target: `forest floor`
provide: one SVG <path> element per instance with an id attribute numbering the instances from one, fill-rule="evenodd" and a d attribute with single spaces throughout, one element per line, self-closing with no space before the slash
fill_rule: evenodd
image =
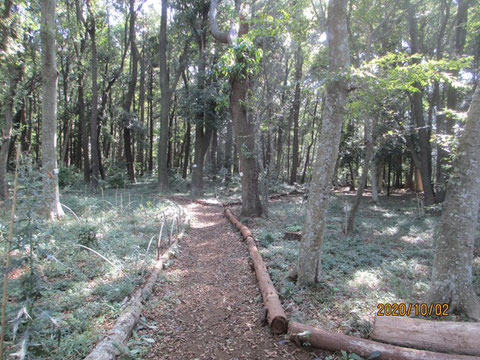
<path id="1" fill-rule="evenodd" d="M 367 192 L 357 213 L 355 231 L 346 237 L 343 231 L 346 219 L 345 212 L 356 193 L 343 189 L 332 194 L 327 215 L 327 223 L 322 250 L 322 267 L 323 281 L 319 286 L 301 290 L 288 276 L 291 269 L 297 264 L 299 241 L 284 239 L 285 232 L 297 232 L 302 230 L 306 203 L 302 196 L 290 196 L 269 202 L 269 218 L 241 219 L 250 229 L 259 243 L 259 248 L 268 266 L 269 272 L 290 319 L 336 332 L 365 337 L 369 336 L 378 304 L 395 303 L 422 303 L 428 290 L 434 255 L 434 242 L 441 219 L 439 206 L 430 207 L 419 211 L 416 194 L 400 190 L 389 196 L 381 196 L 379 204 L 373 203 Z M 474 269 L 473 280 L 476 291 L 480 297 L 480 235 L 477 240 L 474 252 Z M 441 320 L 467 321 L 453 313 Z M 238 214 L 239 207 L 232 209 Z"/>
<path id="2" fill-rule="evenodd" d="M 150 298 L 128 344 L 123 350 L 123 359 L 301 359 L 354 359 L 348 354 L 325 354 L 295 347 L 283 336 L 273 336 L 268 327 L 262 325 L 263 305 L 246 246 L 239 235 L 223 216 L 222 207 L 201 205 L 186 197 L 186 183 L 181 183 L 169 197 L 158 193 L 154 179 L 122 188 L 115 186 L 94 192 L 80 186 L 62 187 L 62 202 L 66 207 L 66 218 L 50 224 L 37 215 L 41 203 L 35 200 L 41 185 L 33 175 L 22 179 L 13 252 L 13 269 L 9 277 L 7 318 L 11 326 L 7 335 L 7 353 L 22 352 L 31 357 L 54 359 L 79 359 L 85 357 L 119 317 L 132 292 L 141 285 L 155 262 L 155 243 L 163 224 L 167 221 L 169 231 L 162 231 L 160 250 L 168 248 L 168 235 L 181 212 L 184 223 L 174 231 L 186 231 L 177 256 L 160 276 L 155 292 Z M 283 239 L 285 231 L 301 231 L 304 219 L 305 201 L 302 196 L 289 196 L 270 202 L 268 218 L 241 219 L 253 232 L 289 318 L 329 330 L 367 337 L 378 303 L 421 302 L 428 287 L 433 257 L 433 243 L 440 220 L 438 207 L 419 212 L 415 195 L 401 192 L 381 197 L 379 206 L 364 198 L 358 213 L 355 231 L 349 237 L 343 234 L 346 206 L 353 200 L 353 192 L 338 192 L 331 196 L 322 259 L 324 283 L 316 288 L 301 289 L 286 276 L 296 263 L 299 242 Z M 223 187 L 210 183 L 206 197 L 226 202 L 239 200 L 240 185 L 238 181 Z M 475 246 L 474 287 L 480 296 L 480 242 Z M 1 230 L 7 229 L 9 212 L 0 212 Z M 272 194 L 294 190 L 278 183 L 271 190 Z M 0 245 L 0 256 L 5 250 L 3 241 Z M 451 315 L 446 320 L 464 320 Z"/>
<path id="3" fill-rule="evenodd" d="M 298 348 L 281 336 L 272 336 L 268 327 L 262 325 L 263 304 L 254 273 L 250 265 L 248 250 L 238 234 L 232 228 L 225 218 L 221 207 L 200 205 L 189 201 L 185 208 L 191 213 L 193 218 L 188 235 L 182 240 L 178 256 L 173 265 L 166 270 L 161 281 L 151 298 L 143 315 L 143 322 L 137 330 L 129 344 L 129 349 L 134 349 L 137 341 L 146 338 L 151 342 L 150 346 L 144 347 L 144 358 L 149 359 L 306 359 L 317 358 L 315 354 Z"/>

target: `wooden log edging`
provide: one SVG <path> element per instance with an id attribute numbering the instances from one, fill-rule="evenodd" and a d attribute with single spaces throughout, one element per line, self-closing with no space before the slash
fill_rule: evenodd
<path id="1" fill-rule="evenodd" d="M 267 319 L 273 333 L 282 335 L 288 327 L 289 339 L 301 347 L 305 344 L 321 349 L 331 351 L 346 351 L 355 353 L 366 358 L 384 360 L 480 360 L 480 356 L 473 356 L 413 349 L 384 343 L 376 341 L 347 335 L 340 333 L 334 333 L 292 321 L 288 320 L 281 304 L 279 298 L 264 262 L 259 252 L 254 239 L 249 229 L 238 220 L 229 209 L 225 207 L 225 215 L 236 228 L 241 232 L 243 239 L 247 242 L 252 259 L 262 295 L 267 312 Z M 274 314 L 280 316 L 275 318 Z"/>
<path id="2" fill-rule="evenodd" d="M 479 360 L 480 357 L 464 355 L 443 353 L 420 350 L 386 344 L 371 340 L 346 335 L 339 333 L 334 333 L 295 322 L 289 321 L 289 336 L 299 347 L 306 343 L 318 348 L 331 351 L 338 351 L 342 350 L 352 352 L 366 358 L 372 358 L 380 360 L 451 360 L 455 359 L 462 360 Z"/>
<path id="3" fill-rule="evenodd" d="M 448 321 L 432 321 L 414 318 L 394 316 L 376 316 L 375 318 L 373 331 L 371 335 L 372 339 L 396 345 L 448 353 L 454 353 L 466 355 L 480 356 L 480 323 L 476 322 L 472 323 Z"/>
<path id="4" fill-rule="evenodd" d="M 159 275 L 169 258 L 176 253 L 178 246 L 178 242 L 183 236 L 182 232 L 164 253 L 156 263 L 144 286 L 135 291 L 128 305 L 120 317 L 118 318 L 113 327 L 101 342 L 97 344 L 93 351 L 84 360 L 112 360 L 121 354 L 122 349 L 130 337 L 133 329 L 138 322 L 143 308 L 143 304 L 152 292 Z"/>
<path id="5" fill-rule="evenodd" d="M 229 209 L 225 209 L 225 216 L 231 221 L 242 234 L 243 238 L 247 244 L 253 264 L 265 307 L 267 311 L 266 319 L 271 329 L 274 334 L 282 334 L 287 332 L 288 326 L 287 318 L 274 285 L 270 278 L 268 271 L 260 253 L 256 245 L 255 240 L 249 229 L 238 221 Z"/>

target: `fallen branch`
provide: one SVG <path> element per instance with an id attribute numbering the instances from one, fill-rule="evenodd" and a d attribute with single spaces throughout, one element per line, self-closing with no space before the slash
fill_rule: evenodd
<path id="1" fill-rule="evenodd" d="M 178 241 L 184 234 L 180 234 L 177 238 L 156 263 L 153 270 L 142 288 L 137 289 L 132 296 L 128 306 L 107 335 L 84 360 L 112 360 L 121 354 L 121 350 L 129 338 L 134 327 L 137 323 L 140 317 L 141 312 L 143 308 L 143 303 L 150 295 L 157 280 L 159 274 L 168 260 L 176 251 L 178 245 Z"/>
<path id="2" fill-rule="evenodd" d="M 274 334 L 281 334 L 287 332 L 288 321 L 273 283 L 270 278 L 268 271 L 260 253 L 259 252 L 254 239 L 249 229 L 238 221 L 229 209 L 225 209 L 225 214 L 230 221 L 241 231 L 243 237 L 247 244 L 249 249 L 259 286 L 267 313 L 267 321 L 271 329 Z"/>

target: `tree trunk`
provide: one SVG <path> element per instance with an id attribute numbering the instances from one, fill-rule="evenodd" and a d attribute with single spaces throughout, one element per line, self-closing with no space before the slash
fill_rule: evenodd
<path id="1" fill-rule="evenodd" d="M 91 65 L 92 87 L 91 115 L 90 120 L 91 155 L 91 169 L 92 171 L 91 182 L 93 186 L 97 186 L 99 178 L 99 159 L 98 136 L 98 60 L 96 38 L 96 27 L 95 18 L 90 8 L 90 2 L 87 0 L 87 7 L 89 11 L 90 24 L 89 33 L 91 41 Z"/>
<path id="2" fill-rule="evenodd" d="M 60 203 L 59 194 L 56 141 L 57 121 L 57 70 L 56 65 L 55 14 L 56 0 L 41 0 L 41 29 L 40 33 L 41 37 L 42 55 L 42 157 L 43 191 L 47 218 L 50 220 L 58 219 L 64 216 L 64 212 Z"/>
<path id="3" fill-rule="evenodd" d="M 375 155 L 372 150 L 372 154 L 371 169 L 371 185 L 372 201 L 377 204 L 379 203 L 378 193 L 377 174 L 377 165 L 375 159 Z"/>
<path id="4" fill-rule="evenodd" d="M 125 159 L 126 163 L 128 177 L 131 183 L 136 183 L 135 173 L 134 158 L 132 148 L 132 131 L 134 114 L 130 112 L 135 93 L 138 71 L 138 53 L 136 45 L 136 37 L 135 22 L 136 18 L 135 7 L 135 0 L 130 0 L 130 24 L 129 28 L 130 36 L 130 49 L 131 73 L 127 95 L 123 106 L 124 114 L 124 126 L 123 131 Z"/>
<path id="5" fill-rule="evenodd" d="M 458 58 L 462 56 L 466 38 L 466 28 L 468 17 L 468 7 L 470 2 L 465 0 L 458 0 L 457 11 L 455 22 L 454 46 L 455 52 L 452 56 Z M 448 178 L 444 168 L 448 166 L 449 163 L 448 154 L 441 146 L 437 146 L 438 155 L 437 168 L 437 185 L 439 192 L 437 195 L 437 201 L 440 202 L 444 201 L 445 197 L 446 183 Z M 449 116 L 442 115 L 438 117 L 440 124 L 439 132 L 452 136 L 454 135 L 454 131 L 455 119 Z M 457 110 L 457 89 L 447 82 L 447 108 L 451 110 Z M 452 75 L 458 75 L 458 70 L 454 70 Z"/>
<path id="6" fill-rule="evenodd" d="M 145 95 L 146 89 L 145 82 L 146 70 L 145 53 L 145 49 L 142 49 L 142 55 L 140 61 L 141 68 L 140 73 L 139 97 L 140 117 L 140 122 L 143 129 L 145 122 Z M 145 167 L 144 160 L 144 146 L 145 142 L 143 137 L 140 139 L 138 139 L 138 154 L 137 159 L 140 164 L 141 174 L 143 177 Z"/>
<path id="7" fill-rule="evenodd" d="M 169 79 L 167 64 L 167 14 L 168 0 L 162 0 L 160 36 L 160 44 L 159 48 L 160 56 L 159 60 L 160 66 L 160 77 L 161 99 L 160 128 L 160 132 L 158 148 L 158 182 L 160 191 L 164 191 L 168 190 L 168 169 L 167 165 L 168 159 L 167 155 L 168 149 L 168 135 L 169 131 L 168 127 L 169 123 L 170 98 Z"/>
<path id="8" fill-rule="evenodd" d="M 423 110 L 423 90 L 420 84 L 416 83 L 414 85 L 418 90 L 418 91 L 410 95 L 411 113 L 412 120 L 418 129 L 418 142 L 420 150 L 419 154 L 421 167 L 420 168 L 424 190 L 425 205 L 432 205 L 436 201 L 431 180 L 431 152 L 429 131 L 425 122 Z M 410 33 L 411 42 L 410 46 L 412 55 L 419 52 L 417 30 L 416 10 L 416 6 L 411 6 L 410 1 L 408 0 L 406 2 L 407 8 L 409 29 Z"/>
<path id="9" fill-rule="evenodd" d="M 187 121 L 187 125 L 184 143 L 185 141 L 185 151 L 183 167 L 182 172 L 182 178 L 186 180 L 189 161 L 191 142 L 191 126 L 190 122 Z"/>
<path id="10" fill-rule="evenodd" d="M 242 188 L 242 202 L 241 217 L 261 216 L 262 212 L 262 206 L 259 197 L 258 181 L 259 171 L 257 164 L 256 155 L 254 124 L 249 122 L 246 110 L 246 99 L 248 88 L 247 74 L 241 74 L 239 75 L 234 75 L 232 79 L 232 89 L 230 99 L 230 104 L 234 128 L 235 132 L 236 144 L 240 161 L 240 172 Z"/>
<path id="11" fill-rule="evenodd" d="M 5 200 L 8 195 L 8 183 L 7 179 L 8 163 L 8 157 L 12 133 L 12 129 L 14 108 L 14 103 L 17 85 L 21 79 L 23 71 L 9 66 L 8 91 L 5 107 L 5 112 L 4 123 L 2 129 L 2 140 L 0 150 L 0 199 Z"/>
<path id="12" fill-rule="evenodd" d="M 225 147 L 224 154 L 225 152 L 224 159 L 225 177 L 225 181 L 227 184 L 230 182 L 232 174 L 232 159 L 233 153 L 232 155 L 233 149 L 233 132 L 232 123 L 230 119 L 228 119 L 226 125 Z"/>
<path id="13" fill-rule="evenodd" d="M 293 184 L 297 182 L 297 172 L 299 164 L 299 115 L 300 105 L 301 101 L 300 96 L 301 89 L 300 84 L 302 76 L 303 58 L 301 43 L 299 41 L 298 45 L 296 57 L 295 76 L 295 89 L 294 98 L 292 106 L 292 115 L 293 129 L 292 160 L 292 165 L 290 175 L 290 184 Z"/>
<path id="14" fill-rule="evenodd" d="M 191 196 L 198 196 L 202 195 L 203 191 L 203 177 L 205 157 L 210 143 L 212 132 L 213 132 L 211 128 L 203 125 L 204 124 L 197 124 L 195 131 L 195 149 L 193 169 L 192 173 L 191 190 Z"/>
<path id="15" fill-rule="evenodd" d="M 442 215 L 442 221 L 439 234 L 435 245 L 435 257 L 433 266 L 431 287 L 428 297 L 430 303 L 450 303 L 450 311 L 462 313 L 471 318 L 480 321 L 480 302 L 472 286 L 473 256 L 473 251 L 477 228 L 480 197 L 480 89 L 478 85 L 468 111 L 465 129 L 459 141 L 457 156 L 454 161 L 454 166 L 452 175 L 447 186 L 447 193 Z"/>
<path id="16" fill-rule="evenodd" d="M 360 179 L 358 186 L 357 192 L 348 217 L 346 230 L 346 234 L 349 234 L 353 232 L 356 213 L 360 204 L 366 184 L 368 173 L 370 167 L 370 163 L 373 155 L 373 149 L 374 145 L 373 138 L 373 132 L 376 125 L 372 124 L 370 119 L 366 118 L 365 121 L 365 135 L 366 139 L 365 149 L 366 147 L 364 162 Z"/>
<path id="17" fill-rule="evenodd" d="M 329 197 L 335 165 L 338 156 L 344 110 L 348 89 L 347 78 L 338 74 L 349 69 L 349 53 L 346 14 L 346 0 L 330 0 L 328 5 L 327 38 L 329 49 L 329 73 L 336 76 L 327 83 L 325 105 L 320 137 L 322 141 L 318 148 L 312 179 L 310 187 L 303 234 L 298 257 L 298 283 L 303 285 L 319 283 L 321 274 L 321 252 Z"/>

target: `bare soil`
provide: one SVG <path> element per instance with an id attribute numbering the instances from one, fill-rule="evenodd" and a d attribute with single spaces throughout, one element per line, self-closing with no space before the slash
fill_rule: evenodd
<path id="1" fill-rule="evenodd" d="M 155 323 L 155 329 L 142 328 L 137 335 L 147 336 L 155 340 L 149 352 L 145 357 L 149 359 L 258 359 L 323 359 L 314 353 L 296 347 L 282 336 L 273 336 L 267 326 L 262 325 L 263 304 L 254 273 L 251 267 L 248 251 L 239 234 L 234 231 L 222 214 L 222 208 L 202 205 L 184 200 L 187 209 L 194 217 L 188 235 L 181 241 L 179 253 L 172 266 L 166 270 L 164 283 L 157 287 L 149 302 L 151 304 L 144 313 L 147 323 Z"/>

